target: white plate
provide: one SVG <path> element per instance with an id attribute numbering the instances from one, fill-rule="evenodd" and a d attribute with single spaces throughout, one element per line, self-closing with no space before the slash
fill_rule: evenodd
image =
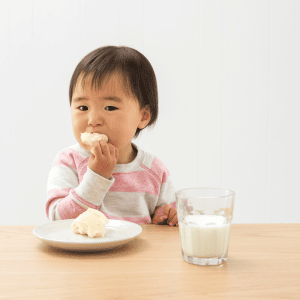
<path id="1" fill-rule="evenodd" d="M 72 231 L 71 225 L 74 219 L 55 221 L 40 225 L 33 229 L 33 234 L 47 244 L 54 247 L 74 251 L 94 251 L 111 249 L 129 242 L 139 235 L 142 231 L 142 227 L 138 224 L 127 221 L 110 219 L 108 223 L 105 224 L 106 229 L 106 233 L 104 237 L 99 237 L 91 238 L 86 235 L 77 234 Z"/>

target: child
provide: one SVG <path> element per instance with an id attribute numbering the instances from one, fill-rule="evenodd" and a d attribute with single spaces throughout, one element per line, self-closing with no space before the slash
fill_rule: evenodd
<path id="1" fill-rule="evenodd" d="M 158 158 L 144 151 L 130 141 L 145 128 L 155 123 L 158 115 L 158 96 L 156 78 L 153 68 L 144 55 L 134 49 L 127 47 L 106 46 L 93 51 L 83 58 L 76 68 L 70 81 L 69 95 L 73 133 L 78 143 L 60 151 L 55 158 L 49 175 L 47 188 L 48 196 L 46 207 L 46 213 L 49 220 L 75 219 L 90 207 L 101 211 L 110 219 L 125 220 L 140 224 L 161 224 L 178 225 L 175 191 L 171 181 L 168 170 Z M 88 146 L 81 141 L 81 136 L 84 132 L 104 134 L 108 136 L 108 142 L 102 141 L 95 142 L 93 147 Z"/>

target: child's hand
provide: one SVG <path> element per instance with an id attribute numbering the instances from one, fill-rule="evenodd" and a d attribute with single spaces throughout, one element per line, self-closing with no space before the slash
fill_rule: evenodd
<path id="1" fill-rule="evenodd" d="M 112 174 L 113 171 L 117 162 L 118 156 L 118 149 L 115 148 L 112 144 L 108 143 L 105 141 L 98 141 L 96 142 L 95 142 L 94 146 L 91 150 L 91 155 L 88 162 L 88 167 L 96 173 L 107 179 L 109 179 Z"/>
<path id="2" fill-rule="evenodd" d="M 158 206 L 155 210 L 153 215 L 152 222 L 154 224 L 158 224 L 160 225 L 165 223 L 165 222 L 171 226 L 175 225 L 178 226 L 178 221 L 176 208 L 171 208 L 170 205 L 165 205 L 162 207 Z M 166 215 L 166 219 L 165 217 Z"/>

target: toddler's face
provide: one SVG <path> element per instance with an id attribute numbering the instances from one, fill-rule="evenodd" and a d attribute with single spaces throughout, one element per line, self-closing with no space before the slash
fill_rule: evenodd
<path id="1" fill-rule="evenodd" d="M 84 88 L 82 88 L 81 79 L 78 80 L 72 97 L 71 112 L 72 127 L 76 139 L 83 148 L 90 152 L 92 148 L 82 143 L 81 138 L 81 133 L 87 132 L 104 134 L 108 136 L 109 142 L 121 152 L 131 150 L 131 141 L 135 133 L 137 128 L 144 128 L 150 121 L 149 113 L 144 109 L 140 110 L 139 103 L 133 98 L 127 96 L 123 89 L 122 80 L 116 75 L 112 75 L 109 79 L 104 81 L 100 90 L 91 87 L 91 79 L 89 76 L 85 82 Z"/>

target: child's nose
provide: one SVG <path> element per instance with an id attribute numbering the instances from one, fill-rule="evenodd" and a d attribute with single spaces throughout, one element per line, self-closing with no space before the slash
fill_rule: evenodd
<path id="1" fill-rule="evenodd" d="M 103 125 L 104 122 L 103 117 L 101 113 L 102 112 L 96 111 L 92 111 L 89 113 L 88 124 L 88 125 L 92 126 Z"/>

